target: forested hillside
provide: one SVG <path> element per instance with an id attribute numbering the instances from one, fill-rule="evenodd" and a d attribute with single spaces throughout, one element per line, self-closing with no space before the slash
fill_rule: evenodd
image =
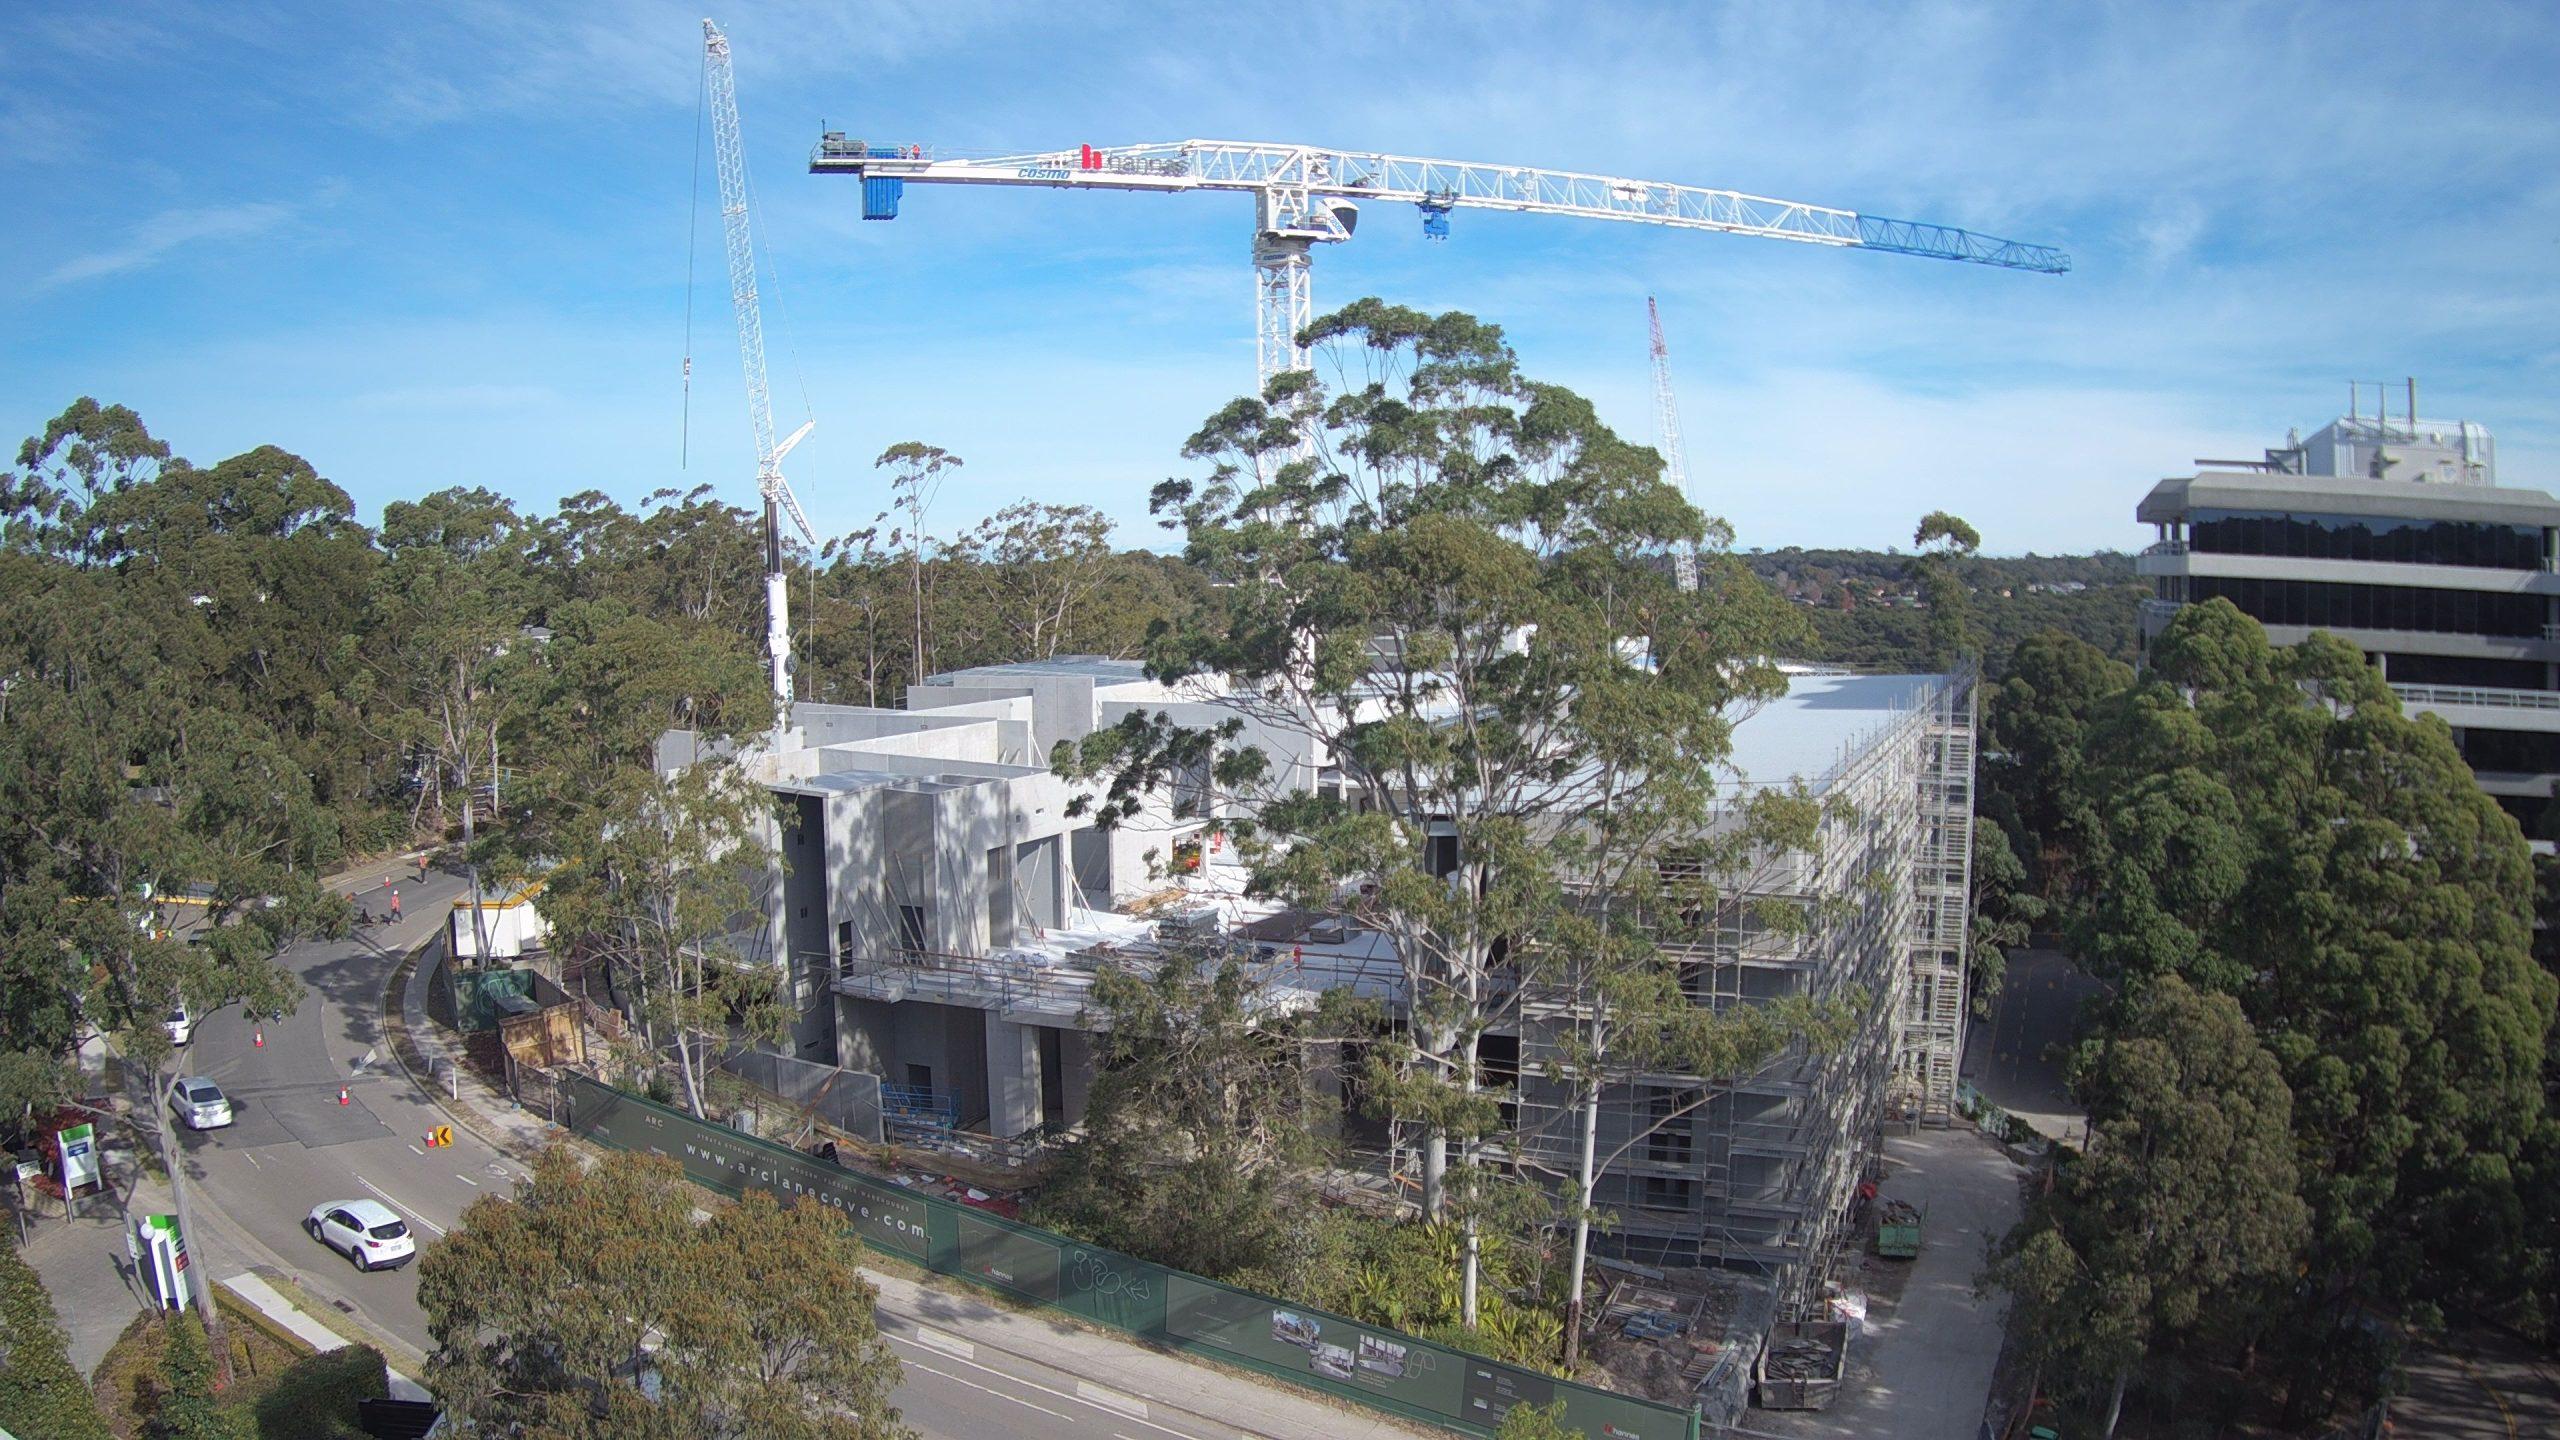
<path id="1" fill-rule="evenodd" d="M 1921 591 L 1920 556 L 1905 553 L 1790 548 L 1749 552 L 1741 557 L 1753 572 L 1807 612 L 1817 637 L 1807 660 L 1874 666 L 1921 668 L 1930 663 L 1926 607 Z M 2104 550 L 2090 555 L 1967 556 L 1954 562 L 1971 595 L 1972 631 L 1993 668 L 2028 636 L 2054 630 L 2086 642 L 2112 658 L 2131 663 L 2137 651 L 2136 604 L 2146 592 L 2135 577 L 2132 556 Z"/>

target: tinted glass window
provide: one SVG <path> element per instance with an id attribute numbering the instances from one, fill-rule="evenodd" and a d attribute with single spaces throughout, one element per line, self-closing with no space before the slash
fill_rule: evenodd
<path id="1" fill-rule="evenodd" d="M 2544 533 L 2539 527 L 2472 522 L 2394 519 L 2388 517 L 2327 515 L 2315 513 L 2237 511 L 2203 508 L 2190 515 L 2190 547 L 2197 552 L 2532 570 L 2543 568 Z"/>
<path id="2" fill-rule="evenodd" d="M 372 1227 L 367 1233 L 375 1239 L 387 1240 L 402 1237 L 408 1233 L 405 1222 L 395 1220 Z"/>
<path id="3" fill-rule="evenodd" d="M 2544 632 L 2545 603 L 2540 596 L 2233 577 L 2196 576 L 2189 579 L 2192 600 L 2226 599 L 2264 624 L 2327 629 L 2377 629 L 2538 639 Z"/>

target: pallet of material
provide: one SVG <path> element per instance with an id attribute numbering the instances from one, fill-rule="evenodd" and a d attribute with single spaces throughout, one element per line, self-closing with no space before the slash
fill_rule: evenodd
<path id="1" fill-rule="evenodd" d="M 1773 1327 L 1754 1368 L 1758 1405 L 1768 1409 L 1815 1410 L 1827 1408 L 1836 1397 L 1844 1373 L 1848 1327 L 1842 1322 L 1781 1323 Z"/>
<path id="2" fill-rule="evenodd" d="M 1879 1255 L 1889 1258 L 1912 1259 L 1919 1254 L 1922 1238 L 1922 1211 L 1908 1202 L 1887 1200 L 1880 1215 L 1877 1234 L 1877 1248 Z"/>

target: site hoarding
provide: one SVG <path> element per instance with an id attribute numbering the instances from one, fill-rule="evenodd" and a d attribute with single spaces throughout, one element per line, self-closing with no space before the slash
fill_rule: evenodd
<path id="1" fill-rule="evenodd" d="M 926 1267 L 1164 1345 L 1247 1367 L 1378 1411 L 1488 1436 L 1514 1404 L 1564 1402 L 1564 1424 L 1596 1440 L 1677 1440 L 1698 1435 L 1695 1412 L 1607 1392 L 1174 1270 L 854 1172 L 573 1075 L 563 1088 L 571 1131 L 595 1142 L 672 1157 L 697 1182 L 730 1194 L 761 1188 L 787 1198 L 806 1194 L 845 1213 L 865 1243 Z"/>

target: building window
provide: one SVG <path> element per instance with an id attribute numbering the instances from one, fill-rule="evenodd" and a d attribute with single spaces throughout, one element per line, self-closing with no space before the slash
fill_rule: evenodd
<path id="1" fill-rule="evenodd" d="M 853 925 L 851 921 L 840 921 L 836 928 L 836 947 L 839 955 L 849 954 L 853 947 Z"/>
<path id="2" fill-rule="evenodd" d="M 1693 1181 L 1684 1178 L 1648 1175 L 1642 1178 L 1642 1203 L 1646 1208 L 1669 1210 L 1688 1210 L 1695 1206 L 1695 1186 Z"/>
<path id="3" fill-rule="evenodd" d="M 1675 1165 L 1688 1165 L 1693 1157 L 1692 1120 L 1699 1097 L 1696 1091 L 1657 1089 L 1648 1092 L 1644 1122 L 1653 1127 L 1644 1142 L 1646 1158 L 1652 1162 Z"/>
<path id="4" fill-rule="evenodd" d="M 2542 527 L 2492 523 L 2199 508 L 2189 519 L 2190 545 L 2194 552 L 2522 570 L 2543 569 L 2545 537 Z"/>
<path id="5" fill-rule="evenodd" d="M 926 925 L 924 908 L 920 906 L 902 904 L 897 907 L 900 947 L 911 952 L 922 952 L 926 947 Z"/>
<path id="6" fill-rule="evenodd" d="M 2198 602 L 2223 597 L 2263 624 L 2325 629 L 2387 630 L 2539 639 L 2544 633 L 2545 600 L 2536 595 L 2235 577 L 2190 576 L 2191 598 Z"/>

